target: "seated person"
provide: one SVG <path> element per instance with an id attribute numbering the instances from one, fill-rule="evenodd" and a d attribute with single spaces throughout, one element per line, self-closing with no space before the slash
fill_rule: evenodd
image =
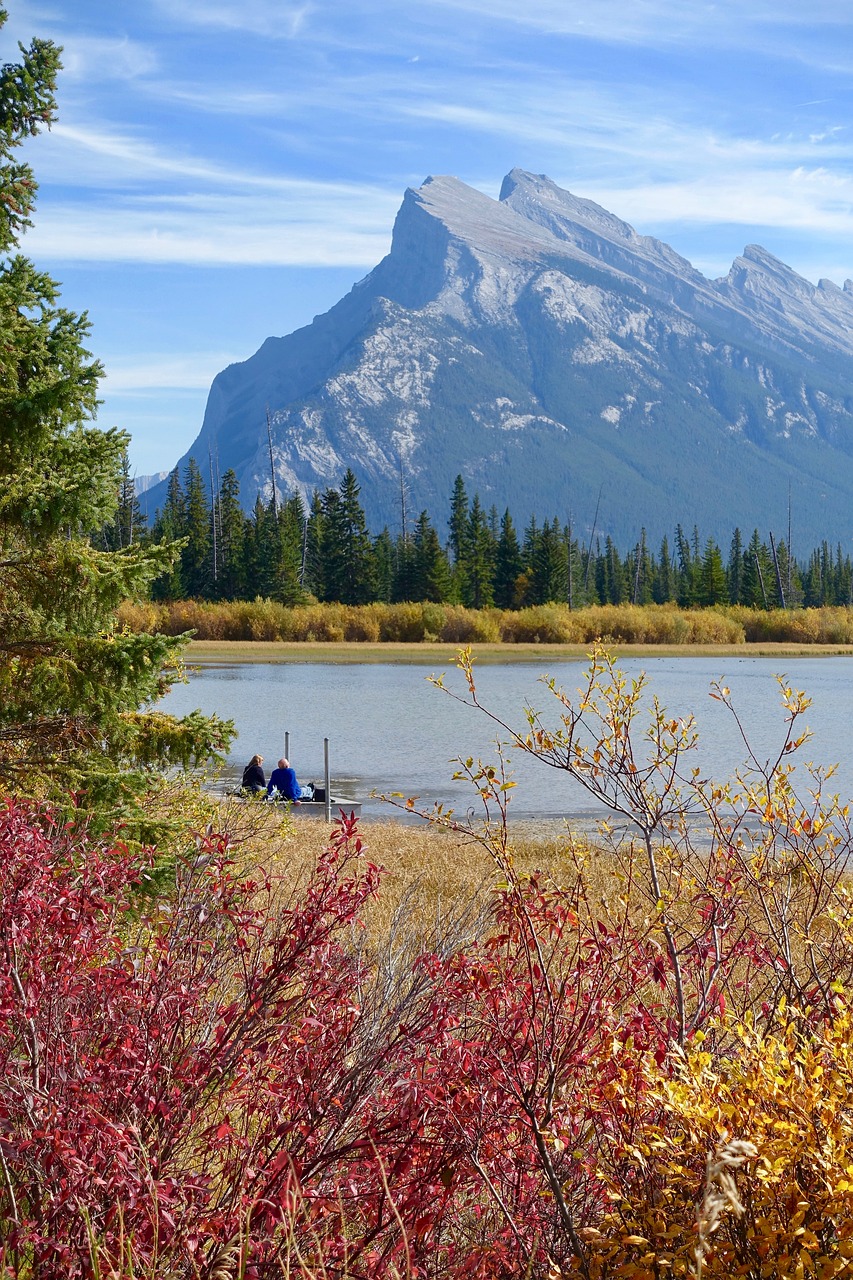
<path id="1" fill-rule="evenodd" d="M 267 794 L 270 799 L 284 799 L 296 804 L 303 800 L 311 800 L 313 796 L 313 784 L 303 788 L 298 783 L 295 772 L 286 758 L 281 758 L 278 762 L 278 767 L 271 772 L 267 788 Z"/>
<path id="2" fill-rule="evenodd" d="M 266 785 L 266 779 L 262 768 L 263 756 L 255 754 L 243 771 L 241 788 L 250 792 L 255 793 L 263 791 Z"/>

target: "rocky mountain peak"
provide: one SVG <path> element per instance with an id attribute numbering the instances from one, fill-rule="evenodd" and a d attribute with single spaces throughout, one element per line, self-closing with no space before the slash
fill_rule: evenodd
<path id="1" fill-rule="evenodd" d="M 815 287 L 786 264 L 760 245 L 750 244 L 744 248 L 743 254 L 734 261 L 727 278 L 734 286 L 742 292 L 770 289 L 799 299 L 810 300 L 814 297 Z"/>
<path id="2" fill-rule="evenodd" d="M 547 227 L 561 239 L 569 238 L 571 227 L 583 227 L 611 240 L 623 240 L 633 245 L 640 244 L 641 238 L 632 227 L 594 202 L 574 195 L 569 191 L 561 188 L 545 175 L 534 175 L 515 167 L 503 180 L 498 199 L 531 221 Z"/>
<path id="3" fill-rule="evenodd" d="M 388 256 L 328 312 L 286 338 L 269 339 L 251 359 L 223 371 L 213 382 L 201 434 L 186 457 L 218 456 L 221 469 L 235 468 L 245 506 L 272 493 L 265 411 L 269 405 L 277 492 L 310 495 L 354 469 L 374 527 L 397 527 L 401 465 L 413 509 L 428 509 L 439 527 L 457 473 L 487 506 L 510 507 L 517 523 L 573 509 L 581 523 L 599 491 L 610 492 L 597 529 L 623 542 L 644 526 L 650 538 L 672 531 L 673 523 L 698 523 L 703 533 L 728 537 L 735 523 L 749 530 L 803 489 L 799 528 L 813 540 L 853 535 L 853 286 L 812 285 L 761 246 L 748 245 L 724 279 L 709 281 L 669 245 L 644 235 L 596 203 L 563 190 L 547 177 L 514 168 L 505 178 L 497 201 L 449 175 L 434 175 L 404 194 Z M 162 483 L 150 492 L 150 511 L 164 499 Z"/>
<path id="4" fill-rule="evenodd" d="M 526 259 L 535 258 L 551 245 L 552 238 L 546 229 L 539 229 L 509 205 L 497 201 L 450 176 L 429 176 L 419 188 L 407 190 L 395 226 L 394 241 L 396 246 L 400 231 L 408 234 L 410 225 L 416 229 L 418 235 L 423 234 L 426 225 L 424 219 L 429 218 L 443 228 L 445 233 L 444 244 L 450 236 L 478 253 L 489 253 Z"/>

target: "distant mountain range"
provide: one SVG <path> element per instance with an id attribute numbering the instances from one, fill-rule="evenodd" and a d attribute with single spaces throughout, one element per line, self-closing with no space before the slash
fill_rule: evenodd
<path id="1" fill-rule="evenodd" d="M 355 470 L 371 525 L 399 530 L 401 472 L 411 513 L 426 509 L 441 530 L 457 473 L 487 507 L 510 508 L 517 522 L 571 515 L 576 531 L 589 530 L 600 493 L 598 530 L 629 546 L 643 525 L 653 539 L 681 524 L 724 540 L 735 526 L 786 535 L 789 492 L 793 511 L 794 546 L 853 538 L 853 282 L 811 284 L 759 246 L 748 246 L 724 279 L 710 281 L 666 244 L 638 233 L 600 206 L 562 190 L 547 178 L 513 169 L 496 201 L 451 177 L 434 177 L 404 195 L 389 255 L 330 310 L 290 336 L 268 339 L 252 357 L 221 372 L 212 384 L 201 432 L 188 453 L 206 470 L 209 449 L 222 472 L 234 468 L 246 508 L 271 493 L 268 409 L 278 496 L 337 485 L 348 466 Z M 162 481 L 145 495 L 151 512 L 166 496 Z"/>

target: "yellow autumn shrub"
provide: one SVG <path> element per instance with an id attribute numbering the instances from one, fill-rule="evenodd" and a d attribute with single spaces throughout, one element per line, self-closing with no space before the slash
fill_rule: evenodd
<path id="1" fill-rule="evenodd" d="M 662 1276 L 700 1276 L 705 1280 L 747 1276 L 755 1280 L 825 1280 L 853 1275 L 853 1016 L 845 1005 L 831 1024 L 812 1028 L 805 1016 L 786 1009 L 782 1000 L 779 1028 L 768 1035 L 745 1023 L 733 1028 L 710 1027 L 705 1040 L 724 1030 L 732 1041 L 725 1054 L 708 1052 L 700 1035 L 684 1054 L 674 1052 L 663 1068 L 647 1064 L 644 1069 L 649 1092 L 639 1100 L 623 1099 L 635 1116 L 634 1140 L 598 1165 L 602 1190 L 611 1207 L 595 1231 L 587 1232 L 591 1276 L 657 1280 Z M 726 1165 L 725 1154 L 733 1145 L 756 1153 Z"/>

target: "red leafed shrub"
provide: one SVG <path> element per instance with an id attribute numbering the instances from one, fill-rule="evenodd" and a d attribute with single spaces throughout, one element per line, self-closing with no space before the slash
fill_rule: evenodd
<path id="1" fill-rule="evenodd" d="M 405 938 L 373 953 L 360 940 L 359 913 L 380 885 L 353 820 L 343 818 L 299 890 L 237 877 L 226 840 L 208 832 L 176 874 L 173 892 L 153 901 L 134 890 L 147 873 L 147 856 L 92 841 L 46 812 L 9 803 L 0 810 L 0 1276 L 23 1280 L 231 1280 L 289 1276 L 303 1280 L 536 1280 L 645 1274 L 646 1219 L 666 1242 L 672 1169 L 652 1152 L 684 1141 L 665 1086 L 683 1072 L 693 1038 L 701 1031 L 708 1061 L 729 1051 L 724 1005 L 752 1019 L 771 982 L 788 981 L 765 921 L 752 924 L 742 864 L 726 846 L 708 852 L 707 873 L 660 924 L 635 888 L 633 854 L 620 864 L 624 891 L 610 903 L 592 898 L 581 871 L 568 888 L 515 873 L 504 820 L 488 836 L 500 879 L 487 925 L 462 946 L 449 928 L 430 954 L 416 955 Z M 689 1197 L 670 1209 L 689 1249 L 695 1206 Z M 701 1185 L 704 1151 L 683 1154 L 682 1183 Z M 837 959 L 850 951 L 844 921 L 820 935 Z M 489 770 L 477 774 L 484 794 L 502 805 L 500 780 Z M 821 969 L 802 988 L 820 992 Z M 809 1006 L 815 1026 L 830 1012 Z"/>
<path id="2" fill-rule="evenodd" d="M 583 1248 L 578 1232 L 600 1214 L 592 1154 L 597 1142 L 622 1145 L 638 1045 L 660 1043 L 660 1017 L 625 1013 L 626 995 L 651 974 L 655 956 L 627 931 L 585 925 L 582 892 L 545 891 L 538 883 L 515 882 L 496 896 L 493 933 L 479 944 L 398 964 L 365 954 L 352 938 L 359 911 L 379 882 L 352 821 L 343 819 L 301 892 L 282 906 L 280 888 L 236 879 L 224 844 L 212 834 L 201 838 L 194 862 L 179 869 L 174 894 L 139 914 L 133 887 L 146 874 L 146 858 L 122 847 L 93 844 L 43 813 L 9 804 L 0 813 L 0 1213 L 6 1273 L 18 1277 L 282 1275 L 336 1277 L 465 1277 L 547 1273 L 552 1259 L 571 1260 Z"/>
<path id="3" fill-rule="evenodd" d="M 378 1236 L 391 1257 L 402 1247 L 384 1182 L 402 1151 L 416 1139 L 404 1107 L 382 1112 L 383 1085 L 411 1031 L 402 1023 L 406 1005 L 416 1006 L 425 978 L 418 977 L 386 1007 L 363 1007 L 364 982 L 356 949 L 339 944 L 377 883 L 377 869 L 364 861 L 353 825 L 344 820 L 298 899 L 273 912 L 270 885 L 244 884 L 231 875 L 226 848 L 212 835 L 200 841 L 196 862 L 180 871 L 175 896 L 142 919 L 133 916 L 131 888 L 145 874 L 145 859 L 121 847 L 96 846 L 54 823 L 50 815 L 7 804 L 0 816 L 0 1224 L 8 1274 L 52 1278 L 100 1273 L 210 1275 L 239 1261 L 246 1276 L 259 1275 L 282 1251 L 317 1252 L 355 1267 Z"/>

